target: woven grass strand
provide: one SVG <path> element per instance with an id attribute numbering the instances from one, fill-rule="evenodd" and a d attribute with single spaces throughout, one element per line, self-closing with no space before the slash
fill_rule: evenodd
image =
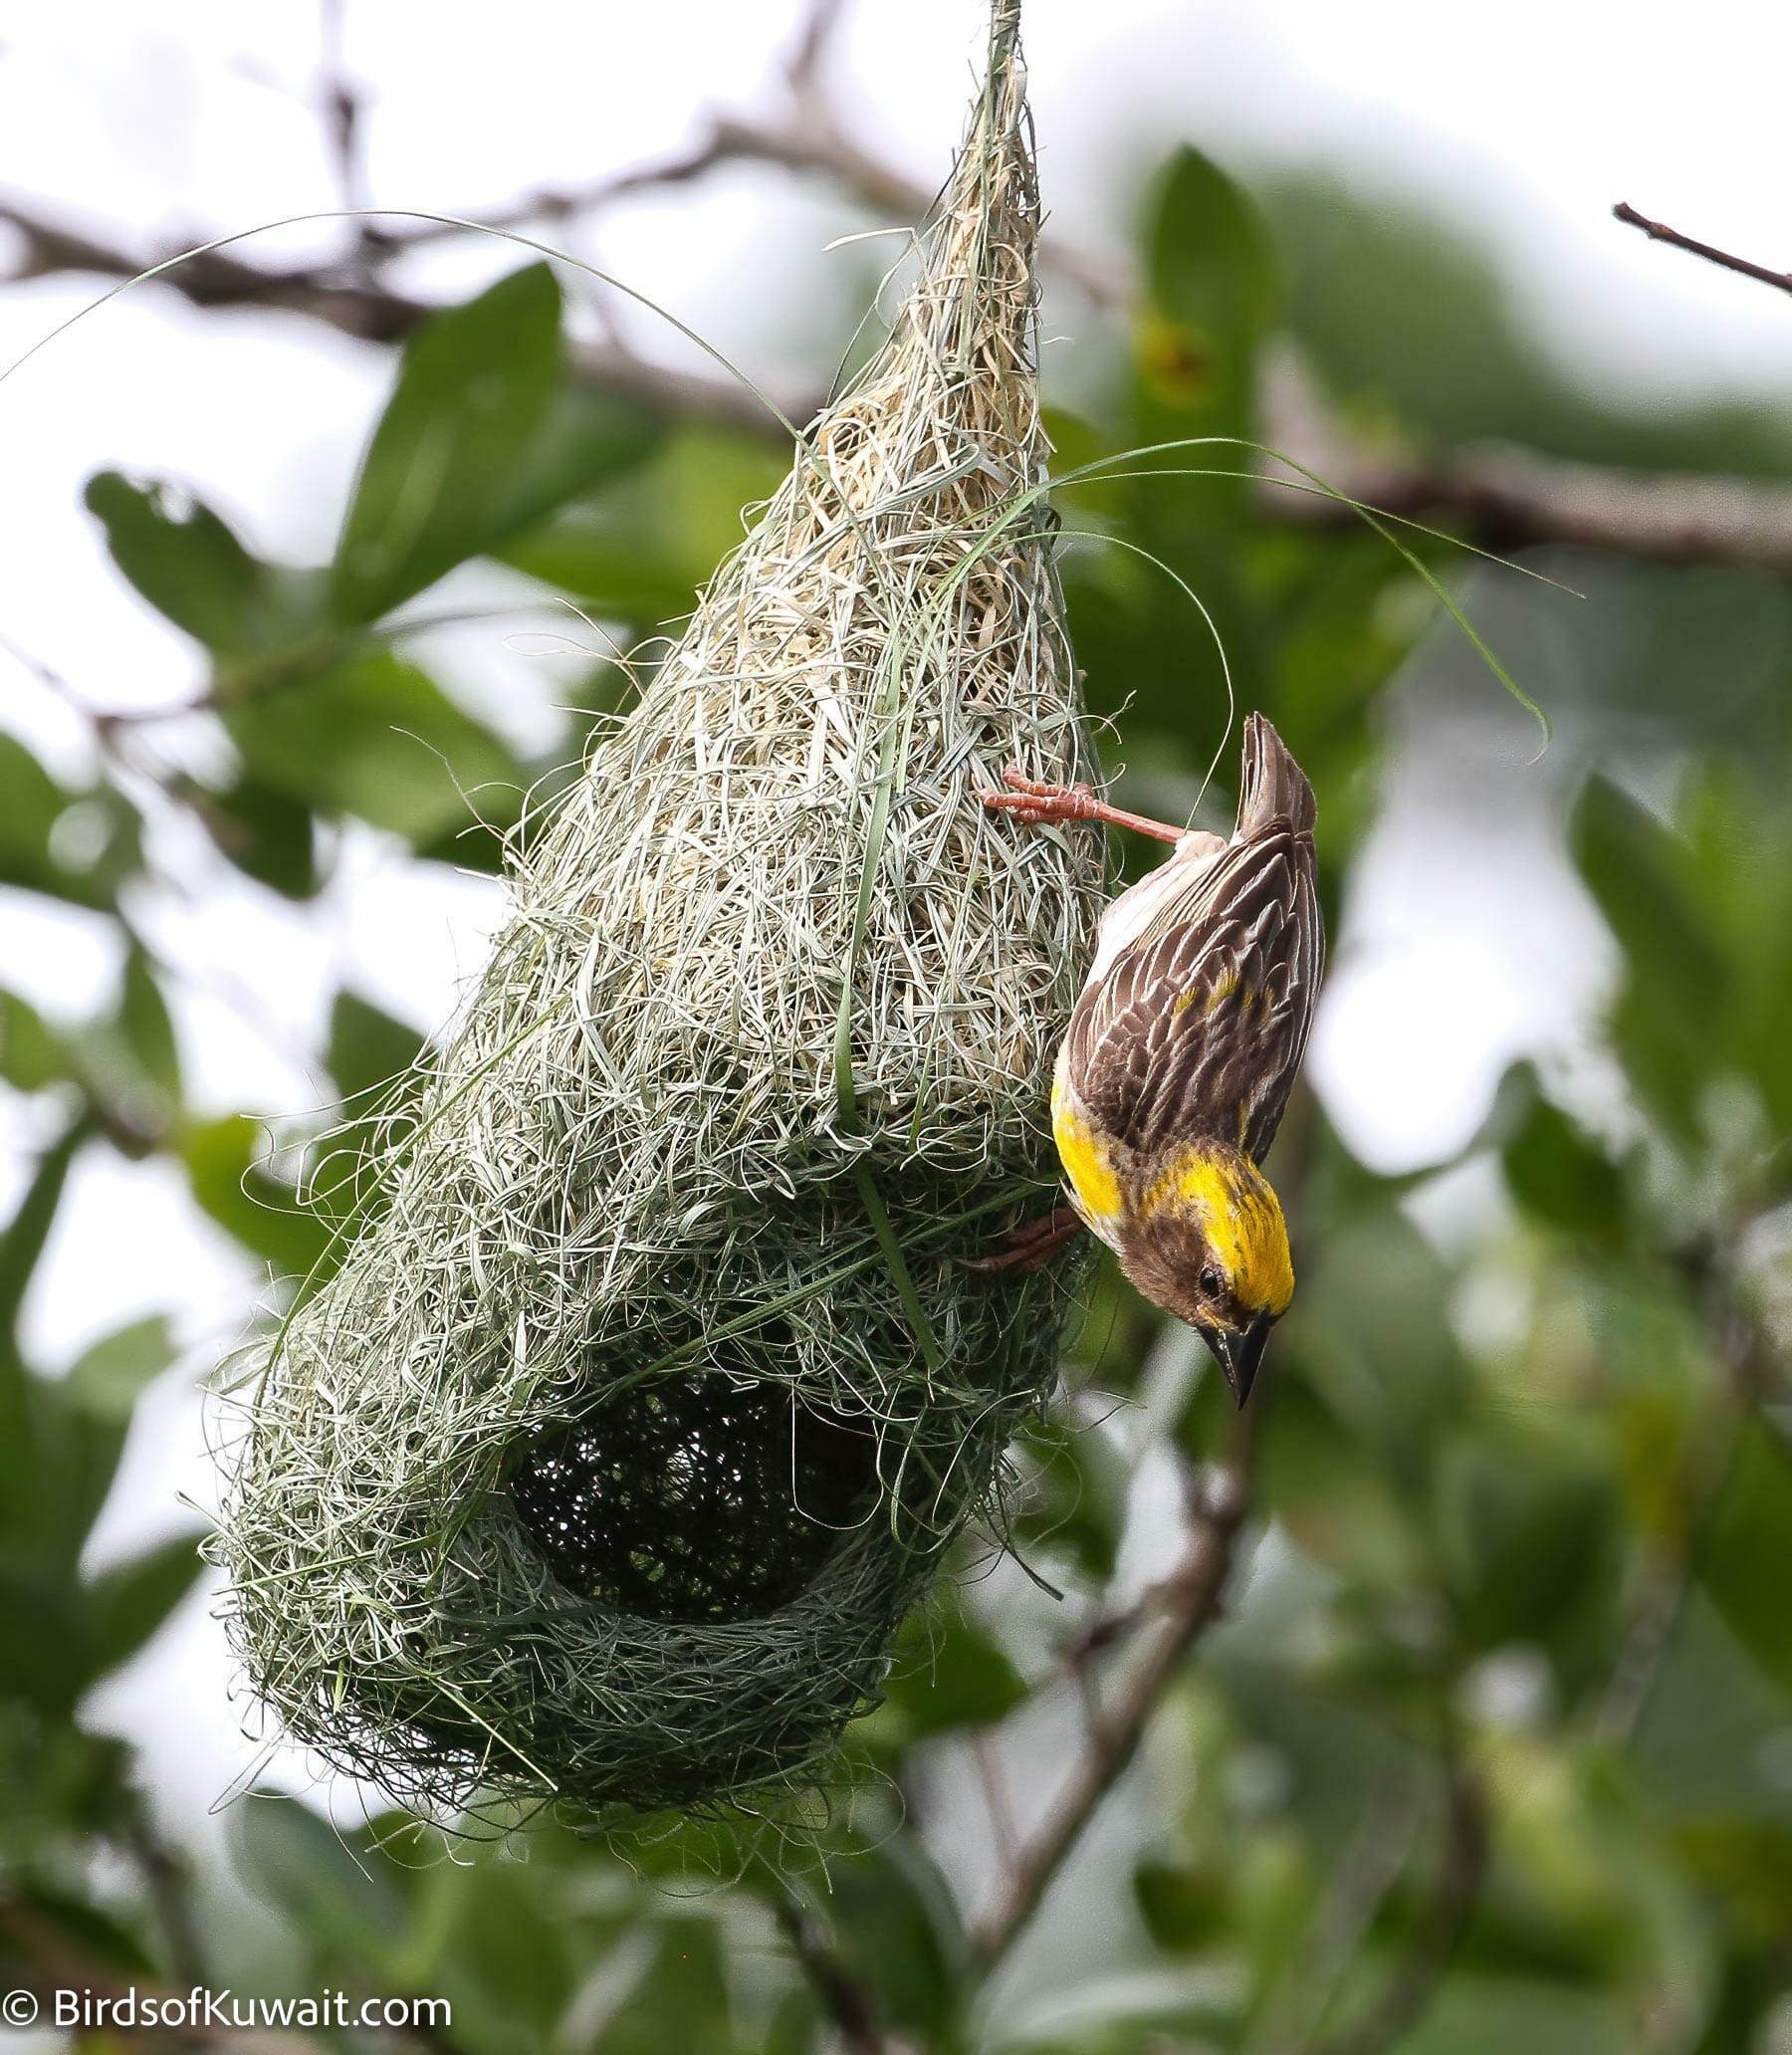
<path id="1" fill-rule="evenodd" d="M 997 0 L 989 73 L 953 182 L 919 243 L 915 284 L 884 347 L 811 429 L 788 478 L 713 580 L 631 715 L 603 738 L 545 829 L 511 852 L 512 914 L 461 1020 L 429 1062 L 418 1126 L 365 1171 L 384 1209 L 269 1346 L 241 1419 L 217 1552 L 229 1571 L 228 1623 L 255 1689 L 291 1737 L 420 1807 L 463 1807 L 480 1791 L 602 1814 L 762 1805 L 822 1775 L 844 1722 L 874 1702 L 893 1633 L 966 1519 L 994 1501 L 1005 1444 L 1050 1379 L 1060 1308 L 1046 1283 L 972 1274 L 960 1263 L 1052 1184 L 1043 1110 L 1052 1055 L 1086 960 L 1105 880 L 1094 838 L 1015 833 L 975 798 L 1009 762 L 1054 781 L 1090 775 L 1040 498 L 1047 448 L 1037 416 L 1032 256 L 1038 218 L 1013 0 Z M 593 1585 L 567 1588 L 510 1488 L 522 1455 L 580 1422 L 600 1460 L 585 1535 Z M 812 1575 L 769 1610 L 732 1613 L 723 1553 L 759 1593 L 788 1569 L 822 1495 L 830 1506 Z M 693 1466 L 749 1509 L 692 1549 Z M 676 1557 L 682 1616 L 656 1598 Z M 813 1461 L 862 1466 L 851 1490 Z"/>

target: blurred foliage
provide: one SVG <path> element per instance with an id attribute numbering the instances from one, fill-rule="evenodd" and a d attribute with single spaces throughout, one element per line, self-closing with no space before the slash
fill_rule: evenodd
<path id="1" fill-rule="evenodd" d="M 549 1825 L 471 1848 L 392 1815 L 345 1834 L 292 1800 L 237 1804 L 220 1851 L 147 1803 L 131 1748 L 93 1722 L 90 1694 L 149 1641 L 195 1584 L 190 1537 L 117 1561 L 90 1548 L 139 1395 L 176 1360 L 165 1322 L 135 1323 L 58 1374 L 21 1356 L 19 1313 L 81 1151 L 167 1156 L 210 1218 L 284 1283 L 325 1274 L 360 1207 L 353 1157 L 417 1038 L 351 991 L 337 996 L 323 1055 L 347 1125 L 279 1150 L 249 1114 L 192 1111 L 157 968 L 130 918 L 147 867 L 127 736 L 108 735 L 87 785 L 67 785 L 0 734 L 0 884 L 108 921 L 122 944 L 118 990 L 91 1021 L 54 1021 L 0 988 L 0 1074 L 41 1144 L 0 1243 L 0 1983 L 435 1994 L 453 2003 L 448 2049 L 793 2054 L 827 2043 L 1086 2055 L 1177 2049 L 1400 2048 L 1410 2055 L 1770 2055 L 1792 2039 L 1792 1432 L 1773 1268 L 1792 1195 L 1792 597 L 1767 574 L 1583 562 L 1551 686 L 1574 792 L 1565 844 L 1617 950 L 1603 1058 L 1623 1090 L 1588 1100 L 1517 1065 L 1460 1162 L 1394 1179 L 1358 1164 L 1306 1099 L 1279 1151 L 1303 1280 L 1258 1397 L 1249 1582 L 1165 1694 L 1140 1773 L 1113 1797 L 1009 1968 L 980 1962 L 971 1915 L 1081 1744 L 1080 1698 L 1127 1668 L 1128 1632 L 1078 1639 L 1128 1603 L 1176 1469 L 1208 1457 L 1225 1428 L 1213 1377 L 1105 1270 L 1068 1345 L 1062 1403 L 1016 1453 L 1009 1558 L 941 1597 L 906 1634 L 884 1704 L 852 1737 L 864 1786 L 803 1846 L 721 1826 L 613 1849 Z M 1324 887 L 1334 927 L 1385 789 L 1391 682 L 1435 610 L 1401 558 L 1371 533 L 1283 523 L 1229 472 L 1257 419 L 1265 344 L 1292 335 L 1356 418 L 1440 447 L 1494 434 L 1598 462 L 1792 470 L 1785 434 L 1731 415 L 1639 420 L 1564 384 L 1522 333 L 1472 249 L 1429 221 L 1313 183 L 1252 198 L 1188 150 L 1159 177 L 1142 231 L 1143 303 L 1105 402 L 1051 423 L 1065 468 L 1155 449 L 1061 492 L 1064 578 L 1092 708 L 1118 732 L 1125 803 L 1182 814 L 1199 797 L 1222 687 L 1216 646 L 1166 566 L 1201 593 L 1244 704 L 1270 713 L 1319 788 Z M 296 902 L 324 889 L 346 823 L 398 838 L 425 860 L 492 865 L 524 790 L 573 753 L 532 764 L 443 692 L 393 616 L 461 563 L 489 557 L 547 582 L 631 642 L 678 613 L 782 467 L 766 440 L 697 420 L 669 421 L 571 378 L 555 278 L 537 264 L 429 323 L 408 346 L 326 567 L 267 564 L 178 482 L 96 476 L 87 497 L 121 574 L 195 646 L 214 745 L 160 782 L 247 880 Z M 1422 1202 L 1440 1180 L 1478 1192 L 1470 1233 L 1431 1234 Z M 601 666 L 580 695 L 587 723 L 624 695 Z"/>

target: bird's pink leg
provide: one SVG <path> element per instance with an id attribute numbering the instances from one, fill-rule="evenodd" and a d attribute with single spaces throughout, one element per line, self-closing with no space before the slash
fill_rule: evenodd
<path id="1" fill-rule="evenodd" d="M 966 1260 L 966 1267 L 991 1273 L 1009 1272 L 1025 1275 L 1038 1270 L 1081 1232 L 1084 1224 L 1072 1207 L 1065 1205 L 1036 1220 L 1019 1225 L 1005 1238 L 1006 1247 L 994 1256 Z"/>
<path id="2" fill-rule="evenodd" d="M 1111 806 L 1084 784 L 1065 788 L 1028 779 L 1012 767 L 1002 774 L 1008 792 L 980 790 L 979 796 L 989 808 L 1009 812 L 1025 824 L 1039 825 L 1078 821 L 1100 821 L 1125 827 L 1171 843 L 1180 841 L 1188 830 Z"/>

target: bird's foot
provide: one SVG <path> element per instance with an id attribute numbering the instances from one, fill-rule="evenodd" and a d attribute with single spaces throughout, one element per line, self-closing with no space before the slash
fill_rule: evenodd
<path id="1" fill-rule="evenodd" d="M 1048 1262 L 1082 1231 L 1083 1223 L 1072 1207 L 1062 1205 L 1041 1218 L 1017 1226 L 1004 1237 L 1004 1246 L 996 1253 L 982 1258 L 965 1258 L 965 1267 L 988 1273 L 1031 1274 Z"/>
<path id="2" fill-rule="evenodd" d="M 1087 785 L 1060 786 L 1032 780 L 1011 766 L 1002 774 L 1007 791 L 980 789 L 978 795 L 987 807 L 1009 813 L 1026 825 L 1046 825 L 1080 821 L 1099 821 L 1127 827 L 1158 839 L 1177 842 L 1188 830 L 1122 810 L 1107 803 Z"/>

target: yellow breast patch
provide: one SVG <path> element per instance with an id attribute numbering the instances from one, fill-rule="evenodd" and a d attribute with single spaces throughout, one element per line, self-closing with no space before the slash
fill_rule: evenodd
<path id="1" fill-rule="evenodd" d="M 1086 1218 L 1098 1228 L 1118 1219 L 1122 1210 L 1121 1194 L 1107 1145 L 1079 1115 L 1061 1081 L 1054 1084 L 1051 1103 L 1053 1136 L 1067 1179 Z"/>

